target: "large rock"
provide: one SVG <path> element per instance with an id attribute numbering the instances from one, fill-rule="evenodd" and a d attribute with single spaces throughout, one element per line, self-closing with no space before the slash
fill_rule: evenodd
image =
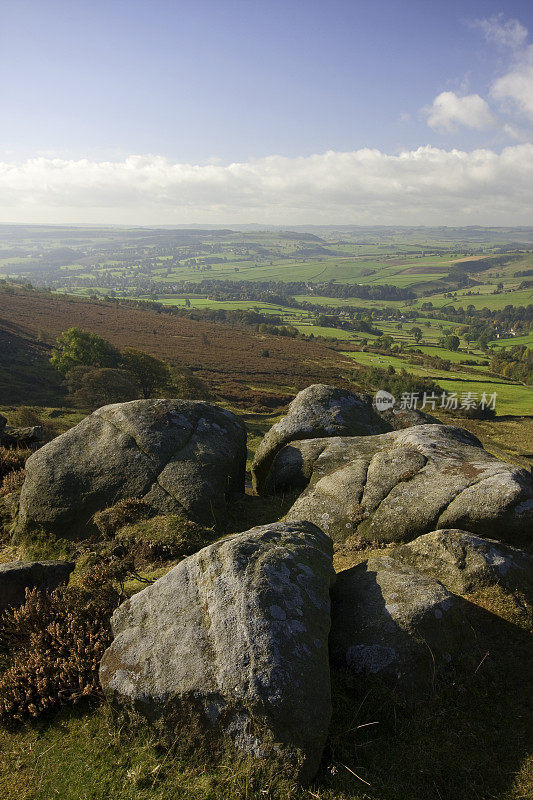
<path id="1" fill-rule="evenodd" d="M 70 575 L 74 568 L 74 563 L 58 561 L 28 562 L 17 561 L 0 564 L 0 612 L 9 607 L 20 606 L 25 600 L 26 589 L 38 589 L 42 591 L 51 591 L 57 588 L 60 584 L 67 583 Z"/>
<path id="2" fill-rule="evenodd" d="M 171 736 L 190 737 L 192 729 L 201 730 L 205 740 L 228 737 L 241 752 L 273 759 L 295 771 L 301 779 L 310 779 L 317 769 L 328 730 L 331 711 L 328 647 L 330 623 L 329 589 L 334 579 L 331 542 L 317 527 L 303 521 L 290 524 L 276 523 L 227 537 L 184 560 L 158 581 L 119 607 L 111 619 L 115 640 L 102 659 L 100 677 L 105 693 L 114 703 L 128 712 L 132 707 L 150 720 L 158 720 Z"/>
<path id="3" fill-rule="evenodd" d="M 371 437 L 341 437 L 294 442 L 281 450 L 272 467 L 274 485 L 284 490 L 310 483 L 288 512 L 287 519 L 306 519 L 318 525 L 339 543 L 353 536 L 379 542 L 407 541 L 438 528 L 453 527 L 496 538 L 519 542 L 531 538 L 533 518 L 533 482 L 530 472 L 500 461 L 485 451 L 479 441 L 466 431 L 452 426 L 425 425 Z"/>
<path id="4" fill-rule="evenodd" d="M 36 529 L 67 538 L 84 537 L 93 530 L 91 519 L 94 513 L 128 497 L 143 498 L 156 512 L 175 513 L 184 511 L 195 521 L 210 525 L 224 517 L 226 492 L 244 491 L 246 448 L 246 433 L 243 423 L 232 413 L 204 402 L 180 400 L 140 400 L 102 407 L 71 429 L 44 446 L 26 461 L 26 477 L 21 494 L 16 532 L 19 537 Z"/>
<path id="5" fill-rule="evenodd" d="M 286 445 L 292 441 L 334 436 L 367 436 L 436 420 L 417 410 L 407 411 L 389 409 L 384 412 L 377 412 L 370 395 L 354 393 L 348 390 L 328 385 L 314 384 L 299 392 L 290 405 L 287 414 L 269 430 L 259 445 L 252 464 L 252 477 L 255 490 L 260 493 L 276 488 L 269 484 L 269 472 L 277 453 Z"/>
<path id="6" fill-rule="evenodd" d="M 396 406 L 386 410 L 378 410 L 377 412 L 384 423 L 388 424 L 390 430 L 399 430 L 410 427 L 426 424 L 441 424 L 439 420 L 431 415 L 418 409 L 412 408 L 401 408 Z"/>
<path id="7" fill-rule="evenodd" d="M 436 578 L 452 591 L 458 594 L 466 594 L 483 587 L 499 584 L 511 591 L 519 589 L 524 590 L 533 600 L 533 557 L 519 549 L 507 546 L 498 541 L 482 538 L 465 531 L 454 529 L 445 529 L 430 532 L 406 544 L 400 545 L 392 550 L 393 557 L 425 574 Z"/>
<path id="8" fill-rule="evenodd" d="M 432 690 L 436 676 L 451 667 L 458 666 L 473 644 L 473 635 L 464 613 L 461 600 L 453 595 L 439 582 L 390 557 L 380 556 L 339 573 L 332 591 L 332 626 L 330 641 L 332 667 L 357 679 L 379 678 L 389 683 L 407 699 L 420 699 Z"/>

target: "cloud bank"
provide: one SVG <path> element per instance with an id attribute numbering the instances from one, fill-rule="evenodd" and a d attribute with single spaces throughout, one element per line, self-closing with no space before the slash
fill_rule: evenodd
<path id="1" fill-rule="evenodd" d="M 374 149 L 319 154 L 295 158 L 272 156 L 240 163 L 198 165 L 175 163 L 156 155 L 132 156 L 118 162 L 37 158 L 18 164 L 0 163 L 0 218 L 2 222 L 155 224 L 256 222 L 274 224 L 318 223 L 363 224 L 521 225 L 533 223 L 533 144 L 527 143 L 505 148 L 500 154 L 486 149 L 467 152 L 426 146 L 392 156 Z"/>

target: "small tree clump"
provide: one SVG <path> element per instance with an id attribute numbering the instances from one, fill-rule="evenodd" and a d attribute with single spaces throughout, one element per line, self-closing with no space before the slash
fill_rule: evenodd
<path id="1" fill-rule="evenodd" d="M 120 362 L 120 353 L 111 343 L 96 334 L 74 327 L 61 334 L 58 338 L 50 360 L 52 364 L 57 370 L 65 375 L 73 368 L 77 366 L 87 366 L 105 368 L 116 368 Z"/>
<path id="2" fill-rule="evenodd" d="M 95 368 L 80 365 L 72 368 L 67 374 L 65 382 L 68 388 L 70 398 L 76 407 L 93 410 L 105 405 L 112 403 L 128 402 L 139 398 L 140 394 L 139 386 L 131 374 L 124 369 L 112 368 Z"/>
<path id="3" fill-rule="evenodd" d="M 168 365 L 159 359 L 148 354 L 130 347 L 126 347 L 122 354 L 122 364 L 124 368 L 134 379 L 140 387 L 143 398 L 149 398 L 156 389 L 165 389 L 169 383 L 171 375 Z"/>

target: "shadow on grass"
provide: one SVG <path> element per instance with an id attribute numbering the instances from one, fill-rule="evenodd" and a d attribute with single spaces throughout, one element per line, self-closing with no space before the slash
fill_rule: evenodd
<path id="1" fill-rule="evenodd" d="M 260 496 L 252 493 L 248 493 L 234 496 L 228 506 L 226 528 L 225 534 L 242 532 L 256 526 L 277 522 L 286 514 L 297 498 L 299 492 L 293 492 L 286 494 Z"/>
<path id="2" fill-rule="evenodd" d="M 384 800 L 505 800 L 532 797 L 533 786 L 524 772 L 520 775 L 533 744 L 533 652 L 531 635 L 520 627 L 465 600 L 469 622 L 475 631 L 478 651 L 477 664 L 453 684 L 436 690 L 431 698 L 413 707 L 407 707 L 383 684 L 363 682 L 358 686 L 338 674 L 333 676 L 334 711 L 331 729 L 329 754 L 334 774 L 324 768 L 319 784 L 331 791 L 331 797 L 377 798 Z M 361 777 L 368 785 L 357 779 L 349 770 Z"/>
<path id="3" fill-rule="evenodd" d="M 45 800 L 56 795 L 64 800 L 179 800 L 193 797 L 197 800 L 302 800 L 313 796 L 323 800 L 515 800 L 531 796 L 532 782 L 522 768 L 533 740 L 533 652 L 528 631 L 467 600 L 461 600 L 468 622 L 475 634 L 476 652 L 471 664 L 453 684 L 437 683 L 429 699 L 408 707 L 388 685 L 367 680 L 348 681 L 337 673 L 333 673 L 333 716 L 322 768 L 310 790 L 282 785 L 279 781 L 258 775 L 256 762 L 239 758 L 235 751 L 205 756 L 188 748 L 188 730 L 177 731 L 175 748 L 164 747 L 150 735 L 148 726 L 138 734 L 115 728 L 107 705 L 88 701 L 66 708 L 44 720 L 0 732 L 0 796 L 20 800 Z M 246 525 L 260 524 L 261 507 L 252 496 Z"/>

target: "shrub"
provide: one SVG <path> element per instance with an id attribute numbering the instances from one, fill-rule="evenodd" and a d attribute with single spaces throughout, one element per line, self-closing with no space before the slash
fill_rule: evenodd
<path id="1" fill-rule="evenodd" d="M 74 405 L 80 408 L 94 410 L 104 405 L 134 400 L 139 398 L 140 391 L 138 385 L 132 376 L 125 369 L 111 368 L 95 368 L 83 366 L 75 366 L 67 373 L 66 382 L 71 399 Z"/>
<path id="2" fill-rule="evenodd" d="M 90 566 L 80 578 L 78 583 L 60 587 L 49 594 L 27 589 L 25 603 L 17 609 L 6 611 L 0 620 L 0 649 L 4 654 L 4 669 L 0 677 L 0 718 L 4 721 L 22 721 L 29 717 L 36 717 L 63 704 L 74 703 L 84 697 L 101 694 L 98 678 L 99 663 L 112 638 L 109 626 L 110 615 L 122 599 L 117 582 L 122 576 L 120 566 L 101 561 Z"/>
<path id="3" fill-rule="evenodd" d="M 148 505 L 140 498 L 132 497 L 121 500 L 113 506 L 105 509 L 94 514 L 93 521 L 96 526 L 104 536 L 112 537 L 118 530 L 126 525 L 131 524 L 154 515 Z"/>
<path id="4" fill-rule="evenodd" d="M 174 515 L 158 516 L 123 527 L 115 537 L 115 552 L 120 556 L 130 558 L 133 562 L 136 568 L 156 562 L 161 562 L 180 559 L 199 550 L 213 539 L 213 531 L 189 520 L 183 515 Z"/>
<path id="5" fill-rule="evenodd" d="M 19 470 L 23 468 L 28 457 L 31 455 L 32 451 L 28 449 L 18 448 L 8 448 L 0 447 L 0 479 L 12 472 Z"/>
<path id="6" fill-rule="evenodd" d="M 170 382 L 168 388 L 162 395 L 164 397 L 175 397 L 183 399 L 200 400 L 208 400 L 210 397 L 210 392 L 206 383 L 187 368 L 172 369 Z"/>
<path id="7" fill-rule="evenodd" d="M 392 373 L 387 369 L 383 369 L 376 367 L 361 367 L 353 376 L 355 381 L 366 391 L 374 391 L 378 389 L 383 389 L 389 392 L 399 399 L 403 393 L 413 393 L 423 396 L 423 392 L 434 392 L 440 395 L 443 390 L 437 383 L 430 378 L 425 378 L 411 374 L 402 368 L 398 373 L 395 369 Z"/>
<path id="8" fill-rule="evenodd" d="M 495 419 L 496 413 L 493 408 L 486 406 L 483 409 L 480 405 L 472 408 L 457 408 L 453 413 L 468 419 L 487 420 Z"/>
<path id="9" fill-rule="evenodd" d="M 106 368 L 116 368 L 120 362 L 120 353 L 111 343 L 96 334 L 74 327 L 61 334 L 58 338 L 50 360 L 52 364 L 57 370 L 65 375 L 74 367 L 79 365 Z"/>
<path id="10" fill-rule="evenodd" d="M 15 427 L 27 427 L 42 426 L 43 424 L 42 420 L 35 411 L 26 406 L 20 406 L 15 410 L 8 413 L 8 424 Z"/>
<path id="11" fill-rule="evenodd" d="M 23 468 L 10 472 L 4 476 L 0 484 L 0 496 L 4 496 L 21 490 L 25 477 L 25 471 Z"/>
<path id="12" fill-rule="evenodd" d="M 169 383 L 171 376 L 169 368 L 165 362 L 146 353 L 127 346 L 124 350 L 122 356 L 122 363 L 124 367 L 131 375 L 141 388 L 143 397 L 148 399 L 155 389 L 165 388 Z"/>

